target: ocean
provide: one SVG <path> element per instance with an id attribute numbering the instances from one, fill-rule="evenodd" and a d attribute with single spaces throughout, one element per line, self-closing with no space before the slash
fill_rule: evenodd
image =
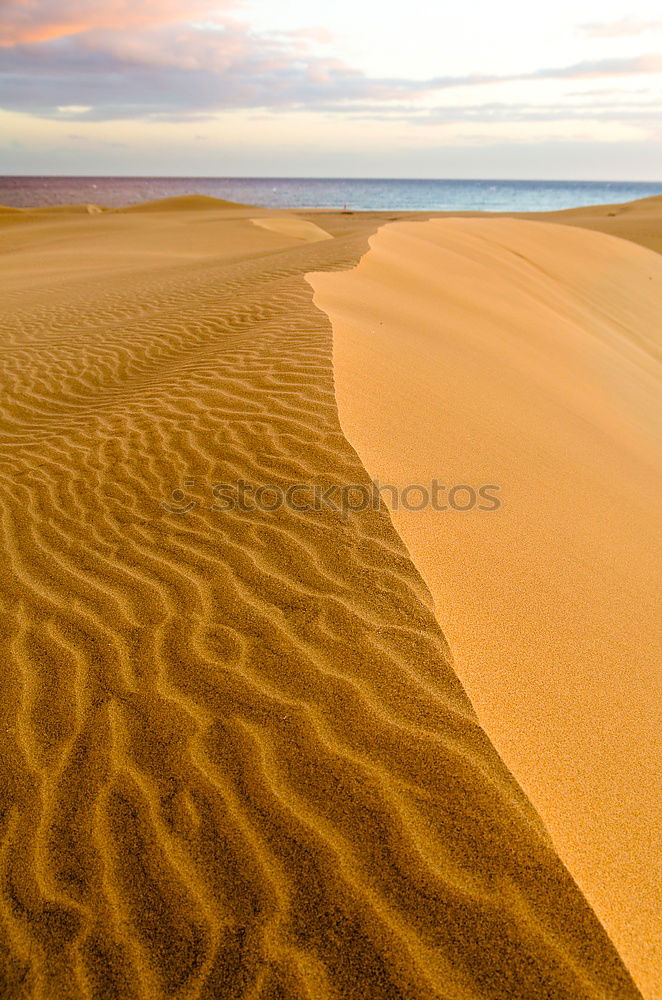
<path id="1" fill-rule="evenodd" d="M 346 208 L 351 210 L 546 211 L 593 204 L 618 203 L 662 193 L 662 183 L 625 182 L 469 180 L 273 178 L 57 177 L 38 177 L 2 176 L 0 180 L 0 205 L 20 207 L 89 203 L 117 207 L 153 199 L 197 193 L 270 208 Z"/>

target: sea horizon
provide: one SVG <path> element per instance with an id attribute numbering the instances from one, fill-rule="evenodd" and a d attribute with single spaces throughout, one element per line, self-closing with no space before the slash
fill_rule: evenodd
<path id="1" fill-rule="evenodd" d="M 162 198 L 198 194 L 272 208 L 346 209 L 356 211 L 552 211 L 591 205 L 621 203 L 662 193 L 662 181 L 612 181 L 516 179 L 297 177 L 276 176 L 232 177 L 119 175 L 14 175 L 0 175 L 0 204 L 15 208 L 41 207 L 78 203 L 94 203 L 113 208 Z"/>

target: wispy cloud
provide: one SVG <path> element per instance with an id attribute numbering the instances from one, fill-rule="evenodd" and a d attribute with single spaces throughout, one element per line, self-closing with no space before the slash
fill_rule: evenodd
<path id="1" fill-rule="evenodd" d="M 449 104 L 413 109 L 410 104 L 398 104 L 385 107 L 377 103 L 357 103 L 353 105 L 350 114 L 355 119 L 405 122 L 424 126 L 432 124 L 479 123 L 487 126 L 498 123 L 539 122 L 614 122 L 655 127 L 662 117 L 662 103 L 629 101 L 616 104 L 607 101 L 566 103 L 562 107 L 555 103 L 539 104 L 512 101 L 508 102 L 488 102 Z M 348 113 L 346 105 L 329 104 L 319 109 L 329 113 Z"/>
<path id="2" fill-rule="evenodd" d="M 511 80 L 557 79 L 589 79 L 656 74 L 662 73 L 662 53 L 650 53 L 633 57 L 618 57 L 595 60 L 587 60 L 564 67 L 550 67 L 512 77 Z"/>
<path id="3" fill-rule="evenodd" d="M 623 18 L 618 20 L 607 22 L 591 22 L 580 25 L 580 29 L 586 37 L 595 39 L 604 38 L 618 38 L 635 36 L 651 32 L 662 32 L 662 20 L 640 20 L 629 18 Z"/>

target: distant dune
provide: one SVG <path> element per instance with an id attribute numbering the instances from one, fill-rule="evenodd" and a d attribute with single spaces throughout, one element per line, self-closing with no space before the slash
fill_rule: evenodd
<path id="1" fill-rule="evenodd" d="M 93 204 L 70 204 L 68 205 L 53 205 L 33 207 L 21 209 L 16 209 L 5 206 L 0 206 L 0 212 L 17 212 L 28 215 L 80 215 L 91 215 L 100 213 L 109 210 Z"/>
<path id="2" fill-rule="evenodd" d="M 0 205 L 0 225 L 19 222 L 29 222 L 36 219 L 65 216 L 63 217 L 97 215 L 110 210 L 103 207 L 91 204 L 76 204 L 74 205 L 61 205 L 43 206 L 28 208 L 16 208 L 9 206 Z"/>
<path id="3" fill-rule="evenodd" d="M 658 195 L 622 204 L 591 206 L 587 208 L 572 209 L 546 214 L 548 220 L 602 231 L 640 244 L 662 253 L 662 196 Z"/>
<path id="4" fill-rule="evenodd" d="M 659 581 L 662 257 L 623 239 L 529 220 L 463 218 L 386 226 L 372 240 L 369 252 L 353 272 L 310 275 L 316 301 L 333 318 L 334 368 L 340 423 L 372 477 L 402 488 L 438 477 L 446 512 L 430 508 L 392 513 L 393 522 L 435 598 L 437 613 L 479 719 L 542 815 L 556 846 L 642 986 L 652 998 L 662 994 L 662 883 L 658 877 L 662 813 Z M 498 484 L 502 506 L 497 512 L 450 508 L 448 486 Z M 461 489 L 451 497 L 459 508 L 472 506 L 471 489 Z M 619 213 L 638 220 L 661 199 Z M 566 215 L 600 218 L 598 210 Z"/>
<path id="5" fill-rule="evenodd" d="M 263 220 L 270 225 L 259 228 L 249 222 L 256 209 L 249 206 L 235 206 L 230 210 L 216 207 L 216 199 L 204 199 L 201 205 L 194 199 L 169 199 L 164 211 L 157 210 L 158 203 L 142 212 L 109 211 L 92 215 L 66 207 L 59 211 L 19 210 L 0 217 L 0 252 L 4 247 L 3 268 L 3 291 L 26 289 L 31 295 L 37 278 L 43 284 L 62 282 L 73 285 L 85 278 L 129 275 L 134 271 L 157 270 L 193 261 L 238 259 L 330 237 L 320 227 L 293 214 L 281 212 Z M 198 206 L 191 209 L 191 201 Z"/>
<path id="6" fill-rule="evenodd" d="M 143 202 L 113 210 L 120 213 L 177 211 L 203 211 L 250 207 L 239 203 L 204 195 L 195 194 L 186 196 L 172 197 Z"/>
<path id="7" fill-rule="evenodd" d="M 368 239 L 393 214 L 273 213 L 282 222 L 267 229 L 251 222 L 257 211 L 177 198 L 173 209 L 36 216 L 1 228 L 0 496 L 2 643 L 0 760 L 0 997 L 48 1000 L 635 1000 L 641 995 L 592 907 L 613 891 L 614 913 L 621 916 L 620 882 L 585 900 L 536 810 L 492 745 L 457 676 L 462 671 L 482 712 L 482 688 L 458 646 L 455 667 L 416 551 L 414 561 L 383 507 L 347 515 L 340 502 L 347 484 L 369 485 L 369 472 L 342 428 L 350 386 L 369 400 L 376 427 L 390 413 L 393 442 L 383 439 L 384 456 L 421 444 L 418 404 L 428 404 L 427 431 L 443 464 L 450 448 L 466 456 L 457 412 L 440 416 L 426 381 L 420 400 L 405 398 L 395 420 L 398 381 L 378 391 L 391 346 L 385 334 L 401 333 L 399 372 L 406 389 L 419 360 L 410 340 L 423 334 L 430 311 L 439 319 L 486 299 L 462 244 L 446 254 L 456 282 L 400 243 L 399 226 L 381 228 L 367 257 Z M 647 412 L 640 382 L 649 376 L 643 339 L 633 368 L 632 321 L 641 317 L 642 269 L 660 267 L 653 254 L 587 233 L 547 226 L 551 244 L 516 239 L 539 228 L 522 222 L 480 252 L 481 273 L 505 309 L 514 291 L 531 299 L 527 369 L 551 387 L 563 368 L 569 321 L 576 325 L 581 365 L 615 381 L 614 417 L 632 395 L 638 418 L 618 428 L 622 471 L 639 475 L 638 422 Z M 331 326 L 304 278 L 311 271 L 348 288 L 348 310 L 385 350 L 385 358 L 353 374 L 333 367 Z M 480 604 L 453 572 L 461 543 L 469 575 L 488 608 L 494 579 L 519 602 L 526 586 L 496 559 L 490 573 L 474 575 L 484 538 L 477 530 L 436 553 L 444 579 Z M 615 256 L 604 284 L 584 298 L 539 270 L 565 261 L 558 231 L 568 243 Z M 621 552 L 629 536 L 607 496 L 598 510 L 634 578 L 624 589 L 623 648 L 638 649 L 640 546 Z M 557 662 L 533 648 L 520 708 L 526 720 L 571 675 L 576 655 Z M 606 549 L 578 510 L 578 542 L 598 538 L 595 581 L 587 612 L 600 605 Z M 614 745 L 603 725 L 604 693 L 593 678 L 595 724 L 606 754 L 594 776 L 599 788 Z M 505 373 L 491 327 L 474 347 L 498 383 Z M 487 437 L 484 461 L 467 464 L 466 474 L 494 472 L 491 455 L 510 455 L 506 441 Z M 578 589 L 565 593 L 569 634 L 590 573 L 578 558 Z M 527 588 L 533 596 L 540 576 L 538 524 L 528 524 L 516 546 L 531 545 L 536 571 Z M 351 285 L 376 252 L 380 270 L 361 304 Z M 578 428 L 568 424 L 566 475 L 587 452 Z M 619 724 L 642 702 L 624 671 Z M 548 757 L 572 727 L 556 720 L 540 747 Z M 552 360 L 543 351 L 553 318 L 564 338 Z M 518 510 L 510 465 L 499 468 L 508 503 Z M 540 443 L 531 475 L 545 466 L 540 420 L 526 431 Z M 460 381 L 461 343 L 442 365 Z M 567 386 L 573 407 L 587 398 L 585 380 Z M 640 956 L 627 936 L 612 933 L 629 961 Z M 521 414 L 502 407 L 512 418 L 512 454 L 516 453 Z M 483 689 L 500 704 L 487 657 Z M 557 538 L 562 553 L 573 516 L 567 510 Z M 521 670 L 514 607 L 512 671 Z M 642 760 L 627 742 L 634 780 Z M 647 902 L 648 872 L 633 880 Z M 250 509 L 258 486 L 269 487 L 259 508 Z M 497 743 L 509 725 L 495 714 Z M 558 394 L 559 420 L 566 418 L 567 397 Z M 433 223 L 443 250 L 447 224 Z M 603 477 L 602 450 L 589 465 Z M 582 800 L 575 794 L 569 806 L 581 819 Z M 470 626 L 479 640 L 485 616 Z M 596 396 L 595 412 L 613 412 Z M 527 478 L 524 499 L 537 492 Z"/>
<path id="8" fill-rule="evenodd" d="M 0 205 L 0 214 L 9 213 L 19 213 L 31 216 L 37 214 L 45 215 L 60 214 L 68 215 L 75 214 L 97 214 L 103 212 L 117 214 L 142 213 L 179 212 L 225 210 L 235 208 L 239 209 L 256 207 L 204 195 L 194 194 L 189 196 L 171 197 L 138 203 L 117 208 L 111 208 L 90 204 L 51 205 L 23 208 L 16 208 Z"/>

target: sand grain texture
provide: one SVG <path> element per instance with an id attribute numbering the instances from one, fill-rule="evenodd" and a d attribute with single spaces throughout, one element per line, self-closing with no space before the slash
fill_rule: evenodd
<path id="1" fill-rule="evenodd" d="M 452 510 L 448 490 L 439 494 L 447 509 L 395 510 L 392 520 L 434 596 L 437 614 L 454 653 L 457 670 L 490 737 L 539 810 L 559 851 L 648 997 L 662 996 L 662 883 L 659 865 L 662 848 L 662 687 L 660 681 L 660 487 L 662 257 L 631 242 L 579 228 L 510 219 L 463 218 L 397 223 L 381 228 L 359 266 L 350 273 L 311 275 L 317 304 L 331 315 L 335 333 L 334 366 L 341 424 L 372 477 L 403 489 L 407 484 L 498 484 L 502 506 L 496 511 Z M 465 488 L 453 496 L 458 506 L 469 507 L 472 497 Z"/>
<path id="2" fill-rule="evenodd" d="M 0 996 L 41 1000 L 191 998 L 242 1000 L 433 1000 L 633 1000 L 639 995 L 608 938 L 559 859 L 539 818 L 489 742 L 454 672 L 427 589 L 383 508 L 346 519 L 336 512 L 214 510 L 215 483 L 338 484 L 368 481 L 366 471 L 341 431 L 334 394 L 330 324 L 313 302 L 305 272 L 352 268 L 365 251 L 375 218 L 324 217 L 331 239 L 309 244 L 251 225 L 252 210 L 114 213 L 28 222 L 3 230 L 0 502 L 3 561 L 0 576 L 3 672 L 0 678 Z"/>

